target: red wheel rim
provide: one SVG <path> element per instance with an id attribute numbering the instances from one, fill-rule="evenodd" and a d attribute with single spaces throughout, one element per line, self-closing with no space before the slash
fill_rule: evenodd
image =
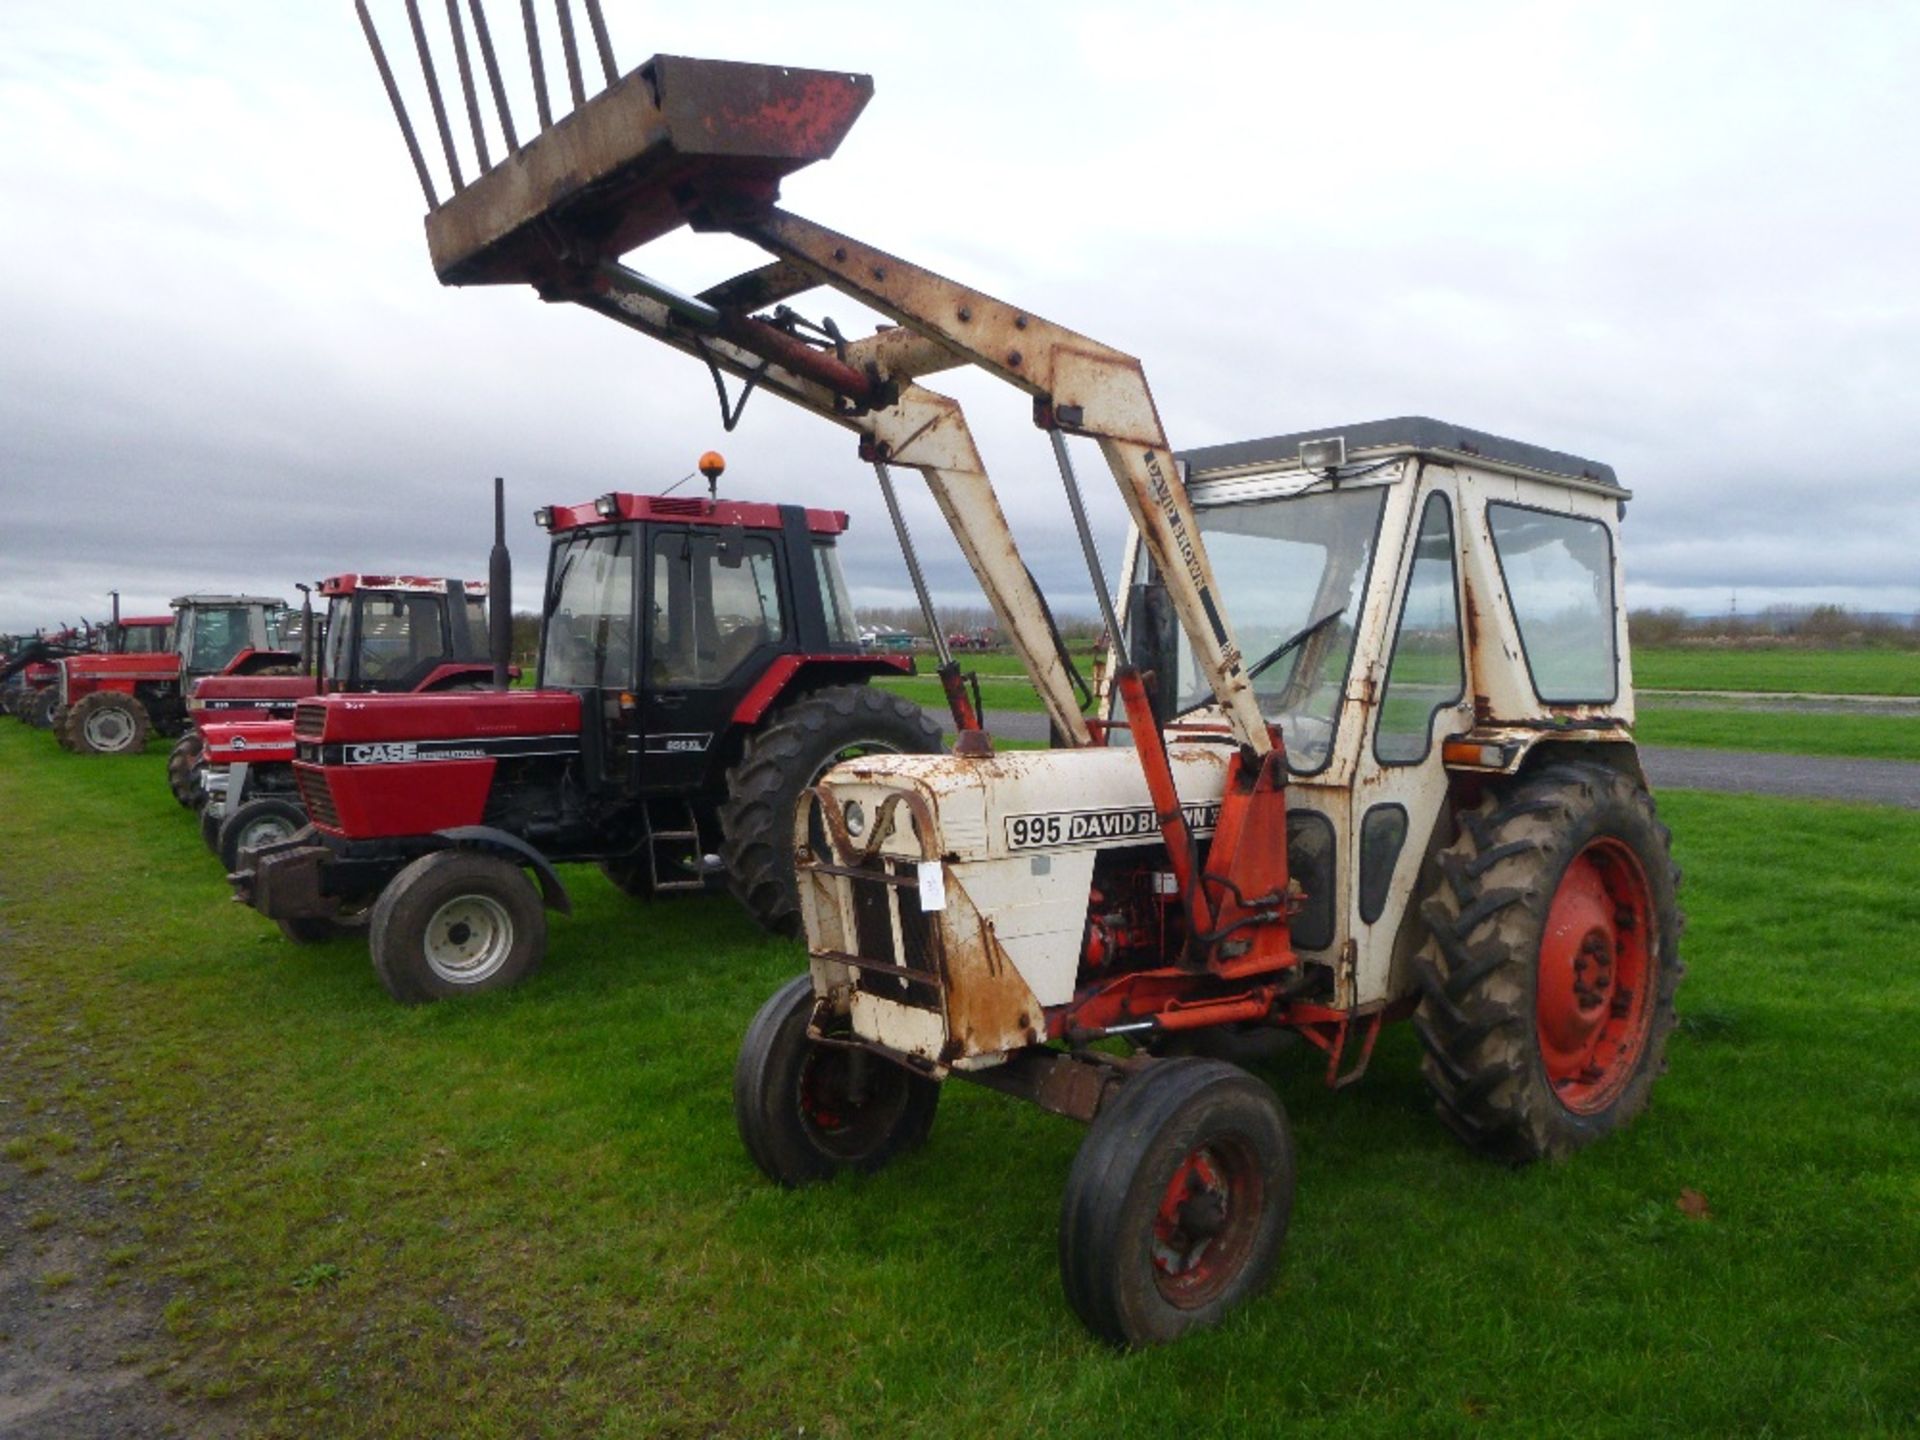
<path id="1" fill-rule="evenodd" d="M 1566 867 L 1549 908 L 1538 959 L 1536 1004 L 1538 1048 L 1559 1103 L 1576 1114 L 1595 1114 L 1612 1104 L 1638 1068 L 1650 1030 L 1654 908 L 1644 869 L 1631 847 L 1612 836 L 1590 840 Z"/>
<path id="2" fill-rule="evenodd" d="M 1151 1255 L 1156 1285 L 1164 1298 L 1180 1308 L 1196 1308 L 1217 1297 L 1245 1264 L 1257 1234 L 1264 1201 L 1263 1179 L 1252 1148 L 1237 1138 L 1227 1137 L 1197 1147 L 1180 1160 L 1164 1191 L 1154 1219 Z"/>

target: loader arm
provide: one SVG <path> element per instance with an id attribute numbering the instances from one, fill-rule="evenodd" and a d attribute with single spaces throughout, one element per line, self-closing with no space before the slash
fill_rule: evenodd
<path id="1" fill-rule="evenodd" d="M 585 0 L 608 88 L 587 99 L 567 0 L 557 0 L 574 111 L 549 121 L 533 9 L 522 7 L 544 128 L 517 145 L 481 3 L 468 6 L 506 140 L 506 156 L 492 165 L 458 5 L 447 7 L 479 172 L 466 182 L 415 0 L 407 9 L 454 191 L 443 203 L 435 191 L 367 8 L 355 3 L 429 203 L 426 227 L 433 264 L 445 284 L 531 283 L 545 298 L 583 304 L 858 432 L 865 458 L 920 470 L 1055 725 L 1077 746 L 1092 743 L 1036 591 L 957 401 L 916 384 L 920 376 L 973 364 L 1029 394 L 1042 427 L 1095 439 L 1162 578 L 1198 663 L 1241 746 L 1260 757 L 1273 745 L 1216 595 L 1211 568 L 1140 363 L 1131 356 L 776 206 L 781 178 L 833 153 L 872 93 L 867 76 L 661 55 L 617 79 L 597 0 Z M 681 226 L 731 233 L 761 246 L 775 261 L 695 296 L 683 296 L 618 262 L 620 257 Z M 824 285 L 891 317 L 900 327 L 852 342 L 751 312 Z"/>

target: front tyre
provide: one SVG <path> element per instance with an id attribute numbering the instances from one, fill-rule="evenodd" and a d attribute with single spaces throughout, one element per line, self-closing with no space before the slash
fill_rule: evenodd
<path id="1" fill-rule="evenodd" d="M 1153 1062 L 1126 1083 L 1095 1119 L 1073 1163 L 1063 1195 L 1059 1232 L 1059 1261 L 1066 1298 L 1092 1333 L 1116 1346 L 1137 1347 L 1171 1342 L 1191 1330 L 1218 1324 L 1233 1307 L 1265 1288 L 1288 1227 L 1295 1184 L 1293 1145 L 1284 1112 L 1269 1088 L 1243 1071 L 1215 1059 L 1179 1058 Z"/>
<path id="2" fill-rule="evenodd" d="M 734 1070 L 734 1114 L 743 1143 L 761 1172 L 789 1189 L 823 1181 L 848 1168 L 870 1174 L 923 1143 L 931 1129 L 939 1097 L 939 1084 L 858 1047 L 819 1043 L 807 1035 L 815 1004 L 811 975 L 797 976 L 767 1000 L 748 1029 Z"/>
<path id="3" fill-rule="evenodd" d="M 248 851 L 289 839 L 309 823 L 306 812 L 297 802 L 276 796 L 265 796 L 246 801 L 220 824 L 216 842 L 216 851 L 229 875 L 242 868 Z"/>
<path id="4" fill-rule="evenodd" d="M 1662 1071 L 1680 977 L 1678 876 L 1650 794 L 1631 777 L 1589 762 L 1548 766 L 1460 815 L 1460 835 L 1439 857 L 1440 880 L 1422 908 L 1431 936 L 1413 962 L 1422 997 L 1414 1022 L 1426 1052 L 1422 1068 L 1441 1119 L 1472 1147 L 1514 1164 L 1562 1157 L 1622 1127 L 1643 1110 Z"/>
<path id="5" fill-rule="evenodd" d="M 422 1003 L 452 996 L 511 987 L 533 974 L 545 952 L 546 936 L 545 912 L 537 889 L 517 865 L 493 855 L 458 849 L 438 851 L 413 861 L 389 883 L 372 908 L 368 939 L 374 970 L 391 997 L 404 1004 Z"/>
<path id="6" fill-rule="evenodd" d="M 204 738 L 197 729 L 190 731 L 175 743 L 169 754 L 167 772 L 169 787 L 176 801 L 185 808 L 196 809 L 204 802 L 205 794 L 201 779 L 204 763 Z"/>
<path id="7" fill-rule="evenodd" d="M 730 889 L 760 924 L 776 934 L 797 935 L 800 924 L 793 840 L 795 811 L 802 794 L 836 763 L 863 755 L 886 753 L 932 754 L 940 751 L 940 729 L 917 705 L 888 691 L 865 685 L 847 685 L 818 690 L 788 704 L 747 741 L 740 761 L 727 774 L 728 798 L 720 808 L 721 850 Z"/>
<path id="8" fill-rule="evenodd" d="M 151 726 L 144 706 L 133 696 L 111 691 L 100 691 L 83 697 L 68 711 L 61 731 L 69 748 L 81 754 L 134 754 L 144 749 Z"/>

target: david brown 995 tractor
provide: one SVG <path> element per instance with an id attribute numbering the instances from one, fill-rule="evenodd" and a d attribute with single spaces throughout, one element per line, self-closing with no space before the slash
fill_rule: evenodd
<path id="1" fill-rule="evenodd" d="M 589 503 L 541 508 L 536 517 L 551 537 L 536 689 L 479 693 L 319 697 L 298 707 L 294 774 L 313 830 L 255 851 L 232 877 L 236 892 L 298 940 L 325 933 L 343 917 L 366 911 L 373 968 L 394 998 L 410 1003 L 515 984 L 536 967 L 547 943 L 543 908 L 571 909 L 554 863 L 593 860 L 618 887 L 636 896 L 701 891 L 721 869 L 732 891 L 763 925 L 789 932 L 797 926 L 789 830 L 797 796 L 840 756 L 937 750 L 939 728 L 907 700 L 864 683 L 877 675 L 911 673 L 911 661 L 863 651 L 835 548 L 845 514 L 796 506 L 610 492 Z"/>
<path id="2" fill-rule="evenodd" d="M 185 758 L 199 788 L 202 836 L 229 872 L 239 867 L 241 852 L 290 836 L 309 822 L 293 778 L 293 712 L 299 700 L 326 693 L 435 693 L 488 688 L 492 680 L 485 582 L 388 574 L 345 574 L 324 578 L 315 589 L 327 605 L 316 673 L 290 677 L 212 677 L 200 682 L 190 703 L 198 723 L 195 737 L 203 747 Z M 175 762 L 185 753 L 176 745 Z"/>
<path id="3" fill-rule="evenodd" d="M 124 654 L 80 655 L 60 661 L 57 736 L 64 747 L 82 754 L 139 753 L 152 732 L 177 737 L 190 724 L 186 698 L 196 680 L 209 675 L 295 671 L 300 661 L 299 651 L 286 647 L 287 608 L 283 600 L 255 596 L 196 594 L 173 600 L 172 650 Z"/>
<path id="4" fill-rule="evenodd" d="M 790 1187 L 884 1164 L 928 1138 L 942 1081 L 964 1078 L 1091 1123 L 1063 1196 L 1058 1254 L 1068 1301 L 1092 1331 L 1118 1344 L 1153 1344 L 1217 1321 L 1270 1277 L 1291 1212 L 1295 1168 L 1289 1126 L 1271 1089 L 1211 1052 L 1258 1031 L 1292 1031 L 1325 1052 L 1329 1084 L 1357 1079 L 1386 1020 L 1413 1016 L 1438 1114 L 1466 1143 L 1509 1163 L 1566 1155 L 1633 1118 L 1661 1069 L 1679 975 L 1676 875 L 1635 753 L 1617 538 L 1626 493 L 1604 465 L 1420 418 L 1173 454 L 1137 359 L 775 206 L 780 177 L 833 151 L 872 91 L 866 76 L 659 56 L 617 81 L 595 1 L 587 0 L 610 88 L 566 116 L 439 204 L 363 5 L 361 14 L 428 195 L 428 246 L 443 283 L 521 283 L 598 311 L 858 432 L 864 459 L 922 471 L 1048 711 L 1061 749 L 997 755 L 951 689 L 961 739 L 953 755 L 867 755 L 822 773 L 792 825 L 811 972 L 778 990 L 749 1027 L 735 1068 L 734 1111 L 746 1149 L 765 1174 Z M 971 363 L 1026 392 L 1051 445 L 1109 635 L 1125 637 L 1104 722 L 1083 718 L 958 406 L 919 378 Z M 734 234 L 768 251 L 772 263 L 690 298 L 619 259 L 682 224 Z M 1065 437 L 1096 443 L 1134 523 L 1125 626 L 1105 584 Z M 825 285 L 895 322 L 860 340 L 772 305 Z"/>

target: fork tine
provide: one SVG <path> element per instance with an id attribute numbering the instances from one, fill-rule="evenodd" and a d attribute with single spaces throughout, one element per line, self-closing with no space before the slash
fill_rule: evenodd
<path id="1" fill-rule="evenodd" d="M 355 0 L 356 9 L 361 23 L 430 210 L 437 209 L 439 204 L 431 178 L 376 30 L 364 0 Z"/>

